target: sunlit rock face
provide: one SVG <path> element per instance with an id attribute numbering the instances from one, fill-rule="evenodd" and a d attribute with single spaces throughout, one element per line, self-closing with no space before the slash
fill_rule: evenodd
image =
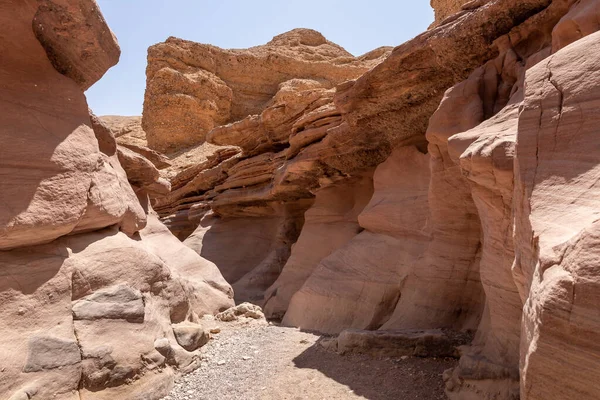
<path id="1" fill-rule="evenodd" d="M 253 293 L 254 301 L 263 305 L 266 315 L 293 326 L 335 334 L 350 328 L 390 331 L 441 329 L 475 333 L 471 344 L 461 347 L 460 365 L 444 374 L 448 396 L 453 399 L 543 399 L 579 397 L 594 400 L 600 393 L 590 374 L 598 370 L 599 349 L 594 346 L 598 310 L 594 286 L 598 276 L 593 269 L 594 181 L 593 135 L 597 61 L 594 54 L 599 6 L 598 1 L 500 0 L 465 2 L 433 1 L 437 21 L 430 30 L 393 50 L 389 56 L 355 79 L 333 87 L 303 76 L 280 85 L 263 108 L 250 101 L 241 115 L 229 114 L 235 122 L 213 128 L 205 138 L 214 144 L 240 147 L 240 152 L 221 162 L 181 174 L 172 195 L 155 200 L 160 214 L 175 231 L 185 226 L 188 244 L 203 256 L 216 249 L 243 242 L 239 252 L 219 258 L 219 249 L 211 256 L 241 293 Z M 287 219 L 282 217 L 286 205 L 294 210 L 294 235 L 282 236 Z M 296 241 L 278 253 L 278 242 Z M 273 254 L 286 255 L 273 264 Z M 279 273 L 265 265 L 282 267 Z"/>
<path id="2" fill-rule="evenodd" d="M 172 37 L 163 43 L 152 46 L 148 53 L 147 86 L 144 105 L 143 128 L 147 132 L 149 147 L 164 152 L 173 152 L 205 141 L 207 133 L 215 127 L 240 120 L 249 115 L 258 114 L 265 109 L 282 84 L 293 79 L 306 79 L 316 82 L 319 87 L 331 88 L 347 80 L 357 78 L 375 64 L 385 50 L 355 57 L 339 46 L 329 41 L 318 32 L 308 29 L 296 29 L 276 37 L 265 45 L 243 50 L 225 50 L 209 45 L 200 44 Z"/>
<path id="3" fill-rule="evenodd" d="M 182 346 L 174 333 L 182 322 L 203 331 L 198 323 L 201 315 L 216 313 L 233 305 L 233 292 L 214 264 L 202 258 L 177 240 L 148 207 L 148 194 L 160 180 L 154 167 L 144 158 L 119 147 L 111 133 L 89 110 L 83 92 L 117 62 L 121 50 L 93 0 L 33 1 L 7 1 L 0 5 L 2 59 L 0 63 L 0 180 L 0 317 L 2 321 L 0 345 L 3 355 L 0 397 L 4 399 L 83 399 L 132 398 L 157 399 L 166 394 L 173 383 L 175 372 L 193 368 L 198 364 L 198 346 Z"/>
<path id="4" fill-rule="evenodd" d="M 475 1 L 467 0 L 431 0 L 430 2 L 431 6 L 434 10 L 435 18 L 434 24 L 441 24 L 446 19 L 455 15 L 463 10 L 463 6 L 467 5 L 472 5 L 476 7 L 481 5 L 487 1 L 485 0 L 479 0 Z M 464 7 L 468 9 L 470 7 Z"/>
<path id="5" fill-rule="evenodd" d="M 465 2 L 433 1 L 438 20 L 430 30 L 393 50 L 383 48 L 356 58 L 315 31 L 300 29 L 280 35 L 262 47 L 232 51 L 172 38 L 149 49 L 148 84 L 143 118 L 95 117 L 88 109 L 83 92 L 118 61 L 119 48 L 93 0 L 26 0 L 1 6 L 0 19 L 10 34 L 1 37 L 0 111 L 0 172 L 0 284 L 1 348 L 6 352 L 0 397 L 11 399 L 159 399 L 169 391 L 176 374 L 198 367 L 199 349 L 209 339 L 201 319 L 245 300 L 263 306 L 266 315 L 288 325 L 342 336 L 335 343 L 343 348 L 379 346 L 374 352 L 384 357 L 393 338 L 413 339 L 411 353 L 424 337 L 468 339 L 458 352 L 444 347 L 444 355 L 460 355 L 459 365 L 443 375 L 449 399 L 528 400 L 600 398 L 597 376 L 600 366 L 600 289 L 597 256 L 598 107 L 600 103 L 600 3 L 596 0 L 498 0 Z M 212 152 L 196 162 L 195 154 L 206 140 Z"/>

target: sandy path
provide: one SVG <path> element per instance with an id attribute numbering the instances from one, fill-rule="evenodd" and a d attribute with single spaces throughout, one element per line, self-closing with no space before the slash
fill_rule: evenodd
<path id="1" fill-rule="evenodd" d="M 324 350 L 317 342 L 319 336 L 292 328 L 254 324 L 245 326 L 222 323 L 220 334 L 214 335 L 214 339 L 203 348 L 204 361 L 201 368 L 179 380 L 171 394 L 163 400 L 232 400 L 358 399 L 380 400 L 389 399 L 415 399 L 422 400 L 445 399 L 441 373 L 456 364 L 455 360 L 409 358 L 404 360 L 379 360 L 366 356 L 343 356 Z"/>

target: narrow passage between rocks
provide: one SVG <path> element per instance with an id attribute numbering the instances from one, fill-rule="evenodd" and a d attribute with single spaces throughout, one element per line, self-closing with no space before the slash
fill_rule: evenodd
<path id="1" fill-rule="evenodd" d="M 318 343 L 321 336 L 293 328 L 282 327 L 259 320 L 246 320 L 231 322 L 218 322 L 220 332 L 212 335 L 210 342 L 202 348 L 202 366 L 195 371 L 180 378 L 171 392 L 164 400 L 238 399 L 242 400 L 355 399 L 383 400 L 388 399 L 417 399 L 421 400 L 446 399 L 442 375 L 445 369 L 455 367 L 456 359 L 397 358 L 377 359 L 367 355 L 340 355 L 323 347 Z"/>

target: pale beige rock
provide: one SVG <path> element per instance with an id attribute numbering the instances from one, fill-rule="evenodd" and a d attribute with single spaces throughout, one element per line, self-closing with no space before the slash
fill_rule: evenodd
<path id="1" fill-rule="evenodd" d="M 515 95 L 511 103 L 496 115 L 469 131 L 453 136 L 449 139 L 449 147 L 452 157 L 460 165 L 464 175 L 471 183 L 471 191 L 482 225 L 482 248 L 479 263 L 479 274 L 486 298 L 486 308 L 475 339 L 470 347 L 463 349 L 460 366 L 455 370 L 451 383 L 446 383 L 452 398 L 462 399 L 470 392 L 480 396 L 495 392 L 502 393 L 503 398 L 512 398 L 518 395 L 518 361 L 521 311 L 522 305 L 511 271 L 514 258 L 512 201 L 513 181 L 513 163 L 519 105 L 523 93 Z M 497 83 L 481 79 L 482 75 L 475 73 L 472 79 L 481 87 L 487 88 Z M 486 99 L 481 99 L 481 110 L 485 109 Z M 479 372 L 474 376 L 473 368 Z"/>
<path id="2" fill-rule="evenodd" d="M 177 344 L 171 325 L 184 322 L 195 323 L 204 314 L 213 314 L 233 306 L 233 292 L 216 267 L 182 244 L 152 214 L 145 195 L 136 196 L 118 159 L 116 142 L 110 129 L 88 111 L 83 91 L 118 60 L 118 46 L 93 0 L 24 1 L 1 3 L 0 16 L 3 32 L 0 38 L 0 49 L 5 55 L 0 63 L 0 126 L 0 175 L 0 320 L 0 347 L 3 352 L 0 385 L 0 399 L 32 398 L 66 400 L 87 399 L 157 399 L 165 395 L 173 384 L 175 371 L 188 371 L 198 366 L 199 353 L 187 351 Z M 141 183 L 158 175 L 153 165 L 142 161 L 129 171 L 136 172 Z M 155 349 L 155 341 L 163 339 L 169 343 L 171 351 L 166 358 Z M 138 162 L 141 156 L 129 154 Z"/>
<path id="3" fill-rule="evenodd" d="M 152 215 L 138 242 L 115 230 L 73 236 L 70 249 L 65 278 L 62 289 L 76 291 L 63 306 L 75 311 L 76 321 L 60 310 L 71 328 L 40 338 L 21 325 L 23 337 L 35 336 L 34 348 L 43 350 L 40 357 L 31 357 L 28 369 L 50 383 L 53 369 L 66 368 L 65 396 L 76 396 L 78 370 L 72 332 L 75 328 L 83 350 L 81 399 L 126 398 L 132 390 L 147 391 L 151 384 L 161 393 L 172 383 L 172 368 L 190 369 L 197 365 L 197 357 L 180 346 L 194 347 L 182 335 L 179 342 L 172 326 L 198 323 L 202 313 L 220 311 L 232 305 L 231 290 L 216 268 L 220 268 L 233 282 L 237 295 L 259 301 L 262 292 L 284 271 L 267 293 L 265 310 L 285 323 L 335 334 L 349 327 L 378 330 L 364 336 L 379 338 L 389 335 L 386 330 L 448 328 L 478 331 L 472 344 L 462 348 L 460 366 L 444 375 L 451 399 L 517 399 L 552 399 L 597 397 L 598 315 L 596 229 L 594 134 L 596 130 L 597 36 L 580 39 L 597 29 L 597 1 L 492 0 L 471 2 L 436 28 L 400 47 L 384 62 L 350 83 L 298 75 L 298 49 L 318 48 L 306 62 L 349 67 L 359 63 L 312 31 L 294 31 L 255 51 L 260 59 L 273 46 L 292 62 L 265 66 L 269 81 L 252 82 L 224 57 L 240 54 L 170 38 L 150 51 L 164 59 L 148 68 L 159 79 L 149 84 L 151 98 L 170 82 L 178 94 L 155 98 L 155 124 L 165 133 L 169 123 L 178 127 L 177 148 L 202 139 L 209 128 L 214 143 L 241 146 L 242 153 L 226 151 L 200 164 L 192 155 L 179 174 L 169 174 L 174 191 L 153 204 L 181 239 L 196 231 L 185 243 L 214 262 L 207 262 L 167 233 Z M 109 136 L 96 132 L 99 148 L 90 149 L 106 164 L 90 178 L 100 188 L 90 192 L 91 203 L 75 226 L 78 231 L 119 224 L 130 234 L 142 228 L 133 223 L 126 229 L 121 218 L 131 193 L 120 193 L 110 184 L 126 181 L 111 153 Z M 22 357 L 9 352 L 12 397 L 40 390 L 51 393 L 55 386 L 29 388 L 21 375 Z M 138 299 L 108 305 L 97 299 L 120 297 L 117 278 L 124 277 L 128 293 L 139 293 L 144 299 L 144 319 L 140 318 Z M 352 181 L 376 165 L 373 194 Z M 114 332 L 126 342 L 139 340 L 127 348 L 110 337 L 102 344 L 104 332 Z M 61 366 L 53 355 L 57 349 L 67 354 Z M 3 306 L 12 317 L 15 305 L 10 298 Z M 368 348 L 382 345 L 378 340 L 361 340 Z M 446 1 L 440 8 L 457 11 L 459 6 Z M 180 110 L 196 110 L 197 114 L 180 118 Z M 386 51 L 364 56 L 373 62 Z M 524 73 L 528 68 L 527 90 L 523 92 Z M 155 183 L 154 167 L 145 170 Z M 118 386 L 133 378 L 131 387 Z M 23 259 L 6 270 L 14 271 Z"/>
<path id="4" fill-rule="evenodd" d="M 173 152 L 184 147 L 204 142 L 206 133 L 216 126 L 226 123 L 230 118 L 230 111 L 233 94 L 231 88 L 217 76 L 209 72 L 200 69 L 181 72 L 169 66 L 154 71 L 150 71 L 152 60 L 149 54 L 148 80 L 142 128 L 147 132 L 147 137 L 150 148 L 165 152 Z"/>
<path id="5" fill-rule="evenodd" d="M 429 162 L 430 179 L 428 183 L 428 201 L 427 228 L 431 235 L 426 250 L 412 268 L 407 272 L 399 301 L 391 317 L 382 329 L 427 329 L 438 327 L 461 329 L 473 329 L 477 326 L 482 309 L 482 293 L 479 281 L 478 265 L 480 254 L 480 223 L 467 181 L 463 177 L 459 167 L 453 163 L 448 155 L 447 137 L 477 125 L 471 114 L 463 115 L 458 111 L 470 109 L 470 103 L 477 98 L 477 91 L 458 87 L 448 91 L 438 109 L 432 117 L 427 131 Z"/>
<path id="6" fill-rule="evenodd" d="M 250 301 L 261 303 L 265 290 L 275 282 L 290 255 L 292 244 L 296 242 L 304 221 L 303 213 L 311 202 L 305 204 L 301 203 L 291 203 L 283 207 L 279 204 L 273 204 L 262 207 L 238 209 L 235 217 L 220 217 L 208 212 L 202 219 L 198 228 L 184 243 L 203 257 L 215 263 L 225 278 L 233 285 L 237 301 Z M 237 251 L 230 251 L 233 247 Z"/>
<path id="7" fill-rule="evenodd" d="M 480 276 L 486 296 L 486 309 L 473 344 L 463 349 L 460 366 L 446 379 L 450 397 L 459 399 L 469 395 L 488 396 L 492 393 L 501 393 L 504 398 L 517 398 L 519 393 L 518 368 L 522 302 L 511 268 L 514 258 L 513 229 L 514 220 L 513 211 L 513 166 L 519 109 L 523 96 L 525 70 L 532 67 L 550 54 L 553 26 L 568 9 L 569 3 L 558 3 L 513 30 L 508 36 L 509 40 L 502 38 L 498 42 L 501 55 L 478 70 L 462 85 L 473 88 L 478 94 L 479 100 L 472 103 L 471 111 L 464 107 L 463 115 L 470 112 L 488 120 L 471 130 L 449 138 L 449 149 L 453 160 L 459 163 L 464 175 L 471 183 L 471 190 L 482 224 L 482 255 L 480 263 Z M 473 375 L 474 367 L 480 372 Z M 508 102 L 500 112 L 496 111 Z"/>
<path id="8" fill-rule="evenodd" d="M 270 105 L 259 115 L 250 116 L 240 121 L 211 130 L 207 136 L 207 141 L 217 145 L 234 145 L 242 148 L 246 157 L 270 151 L 274 151 L 288 143 L 295 132 L 294 128 L 298 123 L 302 124 L 304 115 L 332 102 L 334 91 L 323 88 L 323 84 L 317 81 L 304 79 L 294 79 L 280 84 L 278 92 L 274 95 Z M 332 117 L 340 119 L 334 108 Z M 311 127 L 304 126 L 303 130 Z"/>
<path id="9" fill-rule="evenodd" d="M 72 307 L 74 320 L 122 319 L 131 322 L 143 322 L 144 318 L 144 304 L 141 293 L 124 285 L 118 285 L 102 290 L 97 291 L 73 303 Z"/>
<path id="10" fill-rule="evenodd" d="M 89 110 L 91 125 L 95 135 L 98 142 L 100 151 L 108 156 L 112 156 L 116 153 L 117 149 L 117 143 L 114 135 L 110 128 L 98 117 L 94 114 L 92 110 Z"/>
<path id="11" fill-rule="evenodd" d="M 467 77 L 470 72 L 496 53 L 493 42 L 515 24 L 539 12 L 542 8 L 540 1 L 529 1 L 524 4 L 494 1 L 484 7 L 474 7 L 456 20 L 424 34 L 395 50 L 391 56 L 354 82 L 341 83 L 336 88 L 335 104 L 325 102 L 316 109 L 295 117 L 289 137 L 286 140 L 285 130 L 278 131 L 265 125 L 265 115 L 256 114 L 240 122 L 215 129 L 210 139 L 229 144 L 237 142 L 247 149 L 247 155 L 264 152 L 241 162 L 231 161 L 203 172 L 183 187 L 175 189 L 172 195 L 155 204 L 161 216 L 177 234 L 186 237 L 195 228 L 200 217 L 192 207 L 196 203 L 208 204 L 217 214 L 230 215 L 241 208 L 276 201 L 291 201 L 300 198 L 310 198 L 322 187 L 379 164 L 389 156 L 393 143 L 417 144 L 424 149 L 424 135 L 428 119 L 435 110 L 444 90 L 459 80 Z M 292 99 L 295 92 L 278 82 L 270 95 L 271 102 L 265 102 L 258 111 L 274 104 L 272 97 L 280 90 L 287 95 L 278 99 L 285 104 L 299 104 Z M 181 51 L 163 44 L 157 47 L 175 55 L 167 60 L 184 68 L 176 59 Z M 269 118 L 282 113 L 278 108 L 272 108 Z M 366 59 L 374 60 L 383 53 L 376 51 Z M 491 18 L 503 22 L 493 26 L 487 23 Z M 418 71 L 418 74 L 397 74 L 407 70 Z M 211 48 L 186 43 L 189 48 Z M 246 107 L 252 107 L 252 99 L 246 99 Z M 291 146 L 281 152 L 278 146 Z M 398 77 L 407 80 L 400 83 Z M 241 116 L 251 112 L 247 109 Z"/>
<path id="12" fill-rule="evenodd" d="M 430 2 L 431 6 L 434 10 L 435 14 L 435 24 L 443 23 L 444 20 L 460 11 L 461 11 L 463 5 L 467 4 L 476 3 L 484 3 L 485 1 L 478 0 L 474 1 L 470 0 L 431 0 Z"/>
<path id="13" fill-rule="evenodd" d="M 329 333 L 338 333 L 345 328 L 377 329 L 388 322 L 401 296 L 401 289 L 408 274 L 427 246 L 429 239 L 427 228 L 428 209 L 427 202 L 429 179 L 429 157 L 419 152 L 415 147 L 399 148 L 386 162 L 376 169 L 374 177 L 374 194 L 370 202 L 357 218 L 361 226 L 374 228 L 375 231 L 365 230 L 321 260 L 300 290 L 293 295 L 282 323 L 309 329 L 315 329 Z M 389 212 L 395 215 L 379 229 L 375 228 L 377 221 Z"/>
<path id="14" fill-rule="evenodd" d="M 146 134 L 143 130 L 141 124 L 142 116 L 124 116 L 107 115 L 98 117 L 111 131 L 120 145 L 124 145 L 128 144 L 142 146 L 147 146 Z"/>
<path id="15" fill-rule="evenodd" d="M 162 197 L 168 194 L 171 190 L 171 185 L 169 181 L 161 177 L 159 171 L 152 162 L 140 154 L 127 148 L 122 146 L 118 146 L 117 151 L 117 156 L 120 163 L 127 173 L 127 177 L 132 186 L 139 190 L 140 189 L 147 193 L 151 198 Z"/>
<path id="16" fill-rule="evenodd" d="M 185 350 L 192 351 L 196 350 L 206 344 L 210 340 L 210 336 L 209 332 L 205 330 L 199 324 L 184 323 L 173 326 L 173 330 L 177 341 Z"/>
<path id="17" fill-rule="evenodd" d="M 467 78 L 472 71 L 498 54 L 492 45 L 495 40 L 504 35 L 513 27 L 544 10 L 551 1 L 545 0 L 494 0 L 487 2 L 485 6 L 471 10 L 446 24 L 430 30 L 395 48 L 386 60 L 373 68 L 343 90 L 338 90 L 335 101 L 352 132 L 349 136 L 367 146 L 371 142 L 405 143 L 419 139 L 426 132 L 429 119 L 438 106 L 446 89 Z M 562 7 L 566 2 L 555 2 L 557 7 Z"/>
<path id="18" fill-rule="evenodd" d="M 516 258 L 514 270 L 524 302 L 521 342 L 521 398 L 525 400 L 576 398 L 592 399 L 600 396 L 600 387 L 595 376 L 600 368 L 599 327 L 598 309 L 599 299 L 597 264 L 598 211 L 595 202 L 598 196 L 598 166 L 596 152 L 598 137 L 598 100 L 600 95 L 599 54 L 600 33 L 595 33 L 564 48 L 529 71 L 527 76 L 525 99 L 519 119 L 516 154 L 515 212 L 516 218 Z"/>
<path id="19" fill-rule="evenodd" d="M 168 261 L 173 273 L 176 274 L 188 297 L 191 305 L 191 314 L 195 313 L 199 317 L 205 314 L 213 314 L 217 311 L 221 311 L 233 305 L 233 291 L 215 264 L 204 258 L 199 257 L 197 253 L 177 240 L 161 222 L 154 216 L 150 214 L 148 226 L 140 232 L 144 245 L 160 258 Z M 179 316 L 171 315 L 172 322 L 180 322 L 186 314 L 178 311 Z"/>
<path id="20" fill-rule="evenodd" d="M 262 261 L 270 251 L 271 245 L 281 221 L 276 217 L 269 217 L 221 219 L 213 215 L 209 215 L 204 218 L 199 227 L 184 243 L 203 257 L 215 263 L 228 282 L 235 283 Z M 225 251 L 225 249 L 235 249 L 235 251 Z"/>
<path id="21" fill-rule="evenodd" d="M 77 345 L 71 312 L 71 292 L 70 271 L 63 268 L 67 253 L 66 249 L 61 249 L 54 246 L 44 246 L 21 250 L 5 251 L 0 254 L 0 316 L 5 323 L 0 327 L 0 347 L 3 352 L 2 373 L 4 378 L 0 380 L 0 395 L 4 398 L 9 398 L 17 393 L 35 395 L 41 398 L 76 399 L 79 382 L 82 370 L 81 357 L 63 350 Z M 46 349 L 42 355 L 35 349 L 36 343 L 44 344 Z M 63 343 L 62 349 L 56 345 Z M 32 362 L 38 365 L 33 367 Z"/>
<path id="22" fill-rule="evenodd" d="M 325 188 L 317 193 L 314 204 L 305 214 L 305 222 L 298 240 L 294 245 L 291 255 L 277 280 L 266 292 L 264 298 L 264 308 L 266 315 L 270 318 L 282 318 L 288 308 L 291 297 L 301 288 L 320 262 L 359 233 L 361 228 L 358 223 L 358 215 L 364 208 L 371 196 L 373 183 L 371 177 L 367 176 Z"/>
<path id="23" fill-rule="evenodd" d="M 48 398 L 52 395 L 80 390 L 89 398 L 105 398 L 104 390 L 133 383 L 133 387 L 120 390 L 126 398 L 130 390 L 136 395 L 143 396 L 151 392 L 134 392 L 144 382 L 154 382 L 166 391 L 173 381 L 171 368 L 155 376 L 168 365 L 185 371 L 197 365 L 198 354 L 194 353 L 206 335 L 181 332 L 182 327 L 194 327 L 201 315 L 215 313 L 233 306 L 231 287 L 222 279 L 215 267 L 176 240 L 154 217 L 150 216 L 151 224 L 141 233 L 142 241 L 135 241 L 114 229 L 62 238 L 49 245 L 5 252 L 0 263 L 3 270 L 13 278 L 1 280 L 3 305 L 0 311 L 3 319 L 14 321 L 3 329 L 3 348 L 15 348 L 6 354 L 4 373 L 12 379 L 4 380 L 0 390 L 3 394 L 15 392 L 36 376 L 38 394 Z M 161 357 L 155 350 L 155 341 L 163 339 L 169 343 L 170 353 Z M 16 351 L 28 346 L 33 350 L 28 352 Z"/>
<path id="24" fill-rule="evenodd" d="M 237 321 L 240 317 L 255 319 L 261 320 L 265 318 L 261 308 L 259 306 L 249 303 L 243 303 L 224 311 L 220 313 L 215 316 L 216 319 L 225 322 Z"/>

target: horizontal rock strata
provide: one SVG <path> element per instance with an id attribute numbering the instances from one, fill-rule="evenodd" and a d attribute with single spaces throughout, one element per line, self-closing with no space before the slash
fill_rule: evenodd
<path id="1" fill-rule="evenodd" d="M 594 383 L 582 383 L 598 368 L 593 358 L 600 353 L 591 340 L 597 319 L 591 306 L 597 277 L 584 265 L 593 258 L 593 156 L 579 152 L 577 146 L 589 143 L 594 117 L 585 113 L 593 109 L 595 56 L 589 56 L 597 29 L 598 1 L 495 0 L 466 2 L 434 2 L 438 18 L 433 28 L 395 49 L 384 59 L 355 79 L 333 85 L 300 74 L 279 83 L 262 104 L 245 99 L 247 107 L 207 133 L 208 142 L 240 148 L 225 160 L 201 165 L 177 176 L 172 194 L 155 200 L 156 209 L 170 228 L 186 239 L 186 244 L 218 264 L 239 293 L 253 293 L 246 298 L 263 305 L 266 315 L 291 325 L 336 335 L 349 328 L 372 332 L 448 330 L 474 334 L 473 340 L 460 348 L 460 365 L 443 376 L 451 399 L 544 399 L 578 397 L 593 399 L 599 393 Z M 569 372 L 561 372 L 549 355 L 558 350 Z M 283 209 L 294 208 L 294 235 L 286 235 L 290 222 Z M 224 253 L 234 243 L 243 243 L 239 253 Z M 203 57 L 204 50 L 189 53 Z M 564 174 L 576 166 L 573 176 Z"/>

